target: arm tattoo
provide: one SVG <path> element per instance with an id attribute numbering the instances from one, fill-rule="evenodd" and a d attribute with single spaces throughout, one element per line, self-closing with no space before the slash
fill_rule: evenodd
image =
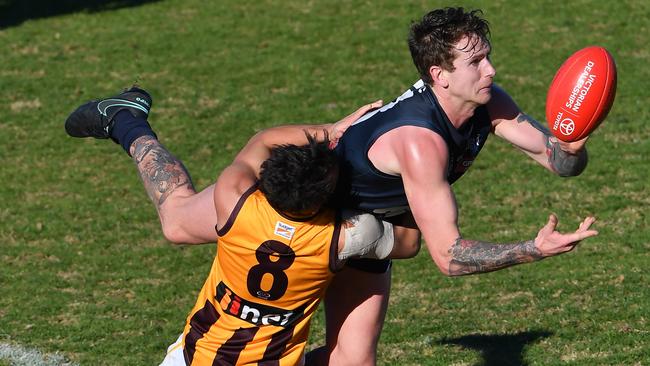
<path id="1" fill-rule="evenodd" d="M 498 244 L 464 239 L 458 238 L 452 246 L 449 251 L 452 257 L 449 266 L 449 276 L 456 276 L 493 271 L 518 264 L 531 262 L 539 260 L 543 258 L 542 254 L 535 246 L 534 240 L 530 240 L 511 244 Z"/>
<path id="2" fill-rule="evenodd" d="M 526 122 L 528 123 L 536 129 L 543 133 L 545 136 L 550 137 L 551 135 L 550 131 L 543 125 L 531 117 L 526 114 L 522 113 L 521 112 L 517 118 L 517 122 L 520 123 Z"/>
<path id="3" fill-rule="evenodd" d="M 159 143 L 159 141 L 151 136 L 144 136 L 135 140 L 131 148 L 131 152 L 147 193 L 157 208 L 179 187 L 184 186 L 191 191 L 195 190 L 189 174 L 183 164 Z"/>
<path id="4" fill-rule="evenodd" d="M 547 150 L 549 164 L 558 175 L 564 177 L 577 176 L 583 172 L 588 162 L 588 155 L 586 149 L 582 149 L 576 154 L 571 154 L 562 150 L 560 144 L 557 142 L 549 142 L 550 146 Z"/>
<path id="5" fill-rule="evenodd" d="M 576 176 L 582 173 L 586 167 L 588 160 L 587 153 L 585 149 L 582 150 L 575 155 L 568 153 L 561 149 L 561 145 L 557 141 L 552 139 L 552 135 L 548 129 L 540 123 L 529 116 L 522 113 L 516 118 L 519 123 L 527 122 L 535 128 L 543 133 L 545 137 L 546 150 L 548 158 L 548 162 L 550 166 L 558 175 L 563 177 Z"/>

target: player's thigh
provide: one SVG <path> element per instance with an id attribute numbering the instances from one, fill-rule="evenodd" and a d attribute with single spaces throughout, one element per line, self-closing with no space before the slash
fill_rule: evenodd
<path id="1" fill-rule="evenodd" d="M 390 269 L 383 273 L 370 273 L 351 268 L 346 268 L 335 277 L 327 292 L 326 303 L 327 339 L 328 346 L 333 356 L 338 355 L 349 361 L 356 359 L 360 361 L 370 358 L 374 360 L 377 344 L 384 320 L 387 308 L 390 288 Z"/>

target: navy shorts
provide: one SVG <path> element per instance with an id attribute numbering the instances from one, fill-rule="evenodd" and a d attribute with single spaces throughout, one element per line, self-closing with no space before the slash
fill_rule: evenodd
<path id="1" fill-rule="evenodd" d="M 346 266 L 359 270 L 370 273 L 378 273 L 378 274 L 387 272 L 393 262 L 389 259 L 385 259 L 381 260 L 375 259 L 369 259 L 361 258 L 359 259 L 350 259 L 346 261 Z"/>

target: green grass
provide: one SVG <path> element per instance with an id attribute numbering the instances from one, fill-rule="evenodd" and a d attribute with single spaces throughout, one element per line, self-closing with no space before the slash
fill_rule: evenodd
<path id="1" fill-rule="evenodd" d="M 409 22 L 434 6 L 458 3 L 411 1 L 166 1 L 99 12 L 80 12 L 30 20 L 0 31 L 0 180 L 0 339 L 52 353 L 57 352 L 82 365 L 156 365 L 179 332 L 209 269 L 215 246 L 172 248 L 161 236 L 157 219 L 129 159 L 112 142 L 68 139 L 62 127 L 68 113 L 87 98 L 109 95 L 136 81 L 154 94 L 151 119 L 162 141 L 185 162 L 198 188 L 207 186 L 255 131 L 281 123 L 334 121 L 370 100 L 395 98 L 417 78 L 405 42 Z M 416 259 L 395 262 L 391 303 L 379 350 L 380 365 L 641 365 L 650 362 L 649 285 L 650 248 L 648 171 L 650 102 L 648 58 L 650 7 L 646 1 L 501 2 L 464 2 L 465 6 L 483 8 L 492 25 L 493 57 L 498 80 L 528 113 L 542 120 L 546 89 L 556 69 L 573 51 L 593 43 L 607 47 L 616 58 L 619 74 L 617 99 L 609 117 L 589 141 L 590 165 L 580 178 L 560 179 L 547 173 L 503 142 L 492 138 L 470 172 L 455 185 L 463 236 L 501 242 L 533 237 L 552 211 L 559 215 L 561 230 L 572 230 L 585 215 L 596 214 L 600 233 L 570 254 L 485 275 L 451 279 L 440 275 L 424 249 Z M 312 328 L 312 346 L 323 342 L 323 318 L 320 312 Z"/>

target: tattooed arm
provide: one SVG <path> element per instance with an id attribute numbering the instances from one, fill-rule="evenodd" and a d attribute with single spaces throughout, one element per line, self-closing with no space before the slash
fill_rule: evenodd
<path id="1" fill-rule="evenodd" d="M 534 240 L 530 240 L 511 244 L 498 244 L 458 238 L 450 249 L 451 259 L 449 266 L 449 276 L 455 276 L 493 271 L 517 264 L 531 262 L 544 258 L 535 245 Z"/>
<path id="2" fill-rule="evenodd" d="M 585 146 L 587 138 L 574 142 L 569 143 L 561 141 L 554 137 L 545 126 L 522 112 L 506 92 L 494 86 L 493 96 L 487 107 L 491 118 L 495 134 L 503 138 L 511 143 L 549 170 L 561 176 L 577 176 L 585 169 L 588 160 Z"/>
<path id="3" fill-rule="evenodd" d="M 563 234 L 555 230 L 558 222 L 556 215 L 550 215 L 548 223 L 541 229 L 535 239 L 509 244 L 498 244 L 458 238 L 449 250 L 450 256 L 448 275 L 455 276 L 493 271 L 519 264 L 533 262 L 548 257 L 571 251 L 581 240 L 599 234 L 594 230 L 590 230 L 590 226 L 595 222 L 595 218 L 588 216 L 574 233 Z"/>

